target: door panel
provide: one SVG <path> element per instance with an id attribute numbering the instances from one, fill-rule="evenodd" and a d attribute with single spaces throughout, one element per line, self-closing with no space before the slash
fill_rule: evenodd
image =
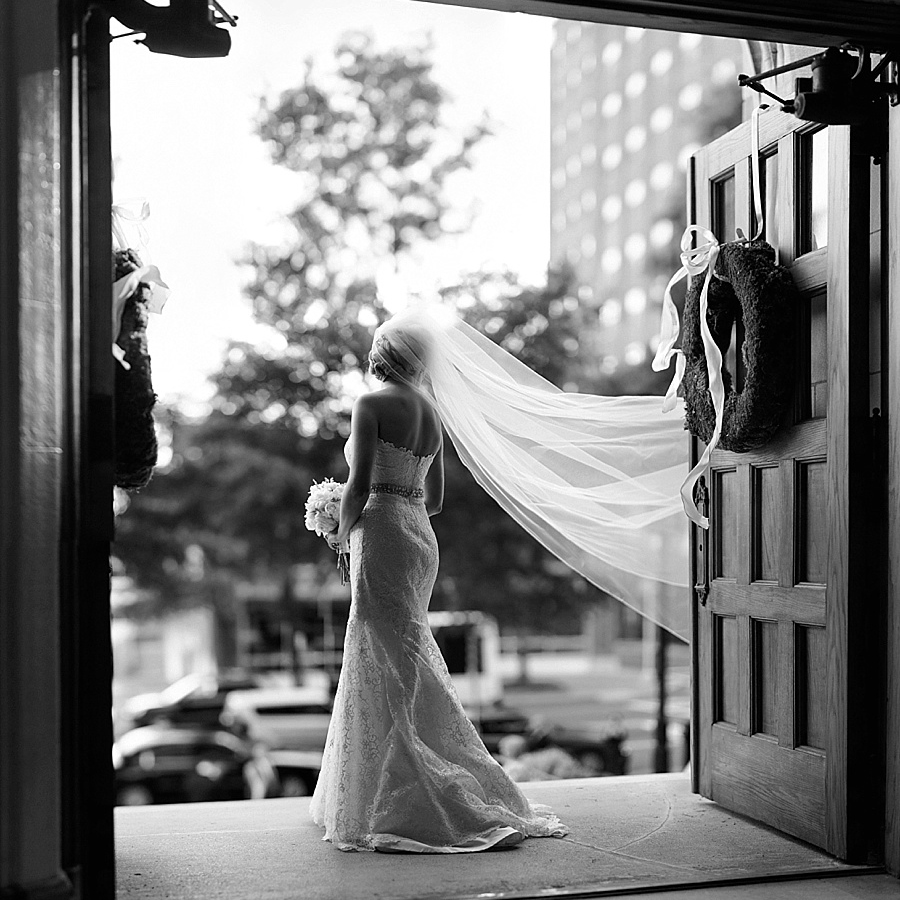
<path id="1" fill-rule="evenodd" d="M 850 288 L 860 273 L 846 241 L 854 231 L 868 235 L 868 220 L 855 222 L 864 209 L 852 199 L 864 184 L 853 181 L 848 128 L 822 130 L 773 111 L 760 118 L 761 193 L 765 200 L 765 234 L 793 275 L 802 296 L 796 311 L 797 335 L 793 403 L 785 426 L 768 445 L 749 453 L 714 451 L 708 476 L 710 533 L 693 528 L 698 581 L 708 580 L 708 594 L 698 593 L 694 663 L 698 702 L 694 723 L 701 793 L 717 802 L 843 856 L 850 855 L 848 795 L 852 747 L 847 740 L 852 696 L 848 682 L 850 634 L 847 524 L 852 506 L 844 479 L 850 453 L 842 436 L 854 410 L 853 388 L 844 384 L 844 373 L 865 368 L 864 352 L 848 316 Z M 697 224 L 711 228 L 721 242 L 755 231 L 748 122 L 695 154 L 691 202 Z M 725 362 L 742 388 L 741 331 L 737 326 Z"/>

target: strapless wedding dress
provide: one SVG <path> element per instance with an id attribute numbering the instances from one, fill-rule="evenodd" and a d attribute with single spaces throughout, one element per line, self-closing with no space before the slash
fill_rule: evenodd
<path id="1" fill-rule="evenodd" d="M 344 647 L 343 662 L 320 774 L 310 808 L 314 821 L 325 828 L 324 838 L 343 850 L 376 850 L 392 852 L 461 853 L 508 846 L 530 836 L 562 836 L 568 831 L 548 809 L 531 805 L 484 746 L 460 704 L 443 659 L 428 625 L 427 610 L 438 567 L 438 547 L 424 504 L 424 479 L 434 456 L 419 457 L 407 449 L 378 440 L 371 495 L 350 537 L 352 603 Z"/>

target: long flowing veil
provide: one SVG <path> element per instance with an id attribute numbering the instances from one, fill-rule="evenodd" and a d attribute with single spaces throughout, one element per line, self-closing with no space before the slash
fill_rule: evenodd
<path id="1" fill-rule="evenodd" d="M 603 590 L 680 637 L 689 640 L 688 531 L 679 492 L 688 465 L 688 444 L 681 415 L 663 413 L 660 396 L 610 397 L 563 392 L 461 320 L 451 309 L 435 303 L 419 305 L 395 315 L 376 331 L 375 347 L 381 346 L 397 377 L 419 386 L 433 402 L 460 457 L 485 491 L 520 525 L 561 560 Z M 427 375 L 420 385 L 418 378 L 424 366 Z"/>

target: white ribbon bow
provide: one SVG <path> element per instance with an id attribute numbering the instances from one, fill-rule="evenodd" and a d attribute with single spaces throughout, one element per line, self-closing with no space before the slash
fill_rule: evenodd
<path id="1" fill-rule="evenodd" d="M 652 366 L 655 372 L 668 368 L 672 356 L 676 355 L 676 371 L 664 398 L 663 411 L 667 412 L 675 407 L 678 388 L 682 381 L 685 369 L 685 359 L 682 350 L 673 348 L 680 334 L 679 316 L 671 295 L 672 287 L 685 277 L 706 273 L 700 297 L 700 325 L 705 354 L 709 389 L 715 413 L 715 425 L 712 437 L 700 459 L 688 475 L 680 490 L 684 510 L 689 519 L 704 529 L 709 528 L 709 519 L 700 513 L 693 498 L 694 485 L 708 470 L 711 455 L 720 438 L 723 424 L 725 395 L 722 371 L 722 355 L 711 334 L 707 320 L 708 289 L 720 250 L 719 242 L 709 229 L 695 225 L 688 225 L 681 238 L 681 255 L 682 267 L 671 278 L 664 292 L 660 332 L 660 341 Z M 769 106 L 761 104 L 752 111 L 750 129 L 753 178 L 753 198 L 757 224 L 756 234 L 748 241 L 756 241 L 764 232 L 764 214 L 761 195 L 759 136 L 759 117 Z M 702 241 L 695 249 L 691 247 L 695 233 Z M 747 238 L 738 229 L 738 242 L 748 242 Z"/>
<path id="2" fill-rule="evenodd" d="M 114 282 L 112 286 L 112 334 L 117 337 L 121 329 L 121 319 L 126 300 L 135 293 L 140 283 L 146 283 L 151 290 L 147 306 L 148 312 L 160 314 L 170 294 L 168 286 L 162 281 L 159 270 L 155 265 L 144 265 Z M 150 214 L 149 203 L 146 199 L 139 198 L 117 204 L 112 207 L 112 225 L 113 247 L 118 250 L 135 249 L 142 257 L 146 257 L 149 235 L 145 223 Z M 112 349 L 113 355 L 126 370 L 131 368 L 125 360 L 124 350 L 114 341 Z"/>
<path id="3" fill-rule="evenodd" d="M 710 230 L 696 225 L 688 225 L 681 238 L 681 255 L 682 267 L 671 277 L 664 294 L 659 346 L 651 366 L 655 372 L 665 370 L 670 364 L 672 356 L 676 356 L 676 370 L 663 402 L 663 411 L 667 412 L 675 407 L 677 392 L 684 376 L 685 360 L 683 351 L 674 347 L 680 335 L 680 318 L 671 295 L 672 287 L 686 277 L 699 276 L 706 272 L 700 296 L 700 325 L 705 354 L 709 387 L 715 413 L 715 428 L 709 443 L 697 464 L 688 475 L 680 490 L 683 507 L 688 518 L 704 529 L 709 528 L 709 520 L 699 512 L 693 497 L 694 485 L 708 470 L 711 455 L 721 435 L 724 413 L 725 392 L 722 374 L 722 355 L 710 332 L 707 320 L 708 292 L 720 249 L 719 242 Z M 692 249 L 694 233 L 704 242 Z"/>

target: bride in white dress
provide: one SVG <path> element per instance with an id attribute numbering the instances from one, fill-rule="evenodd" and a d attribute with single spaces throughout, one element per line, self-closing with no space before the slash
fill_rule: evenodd
<path id="1" fill-rule="evenodd" d="M 442 429 L 435 405 L 419 387 L 427 369 L 426 336 L 396 326 L 376 335 L 370 360 L 372 372 L 384 382 L 383 390 L 360 398 L 353 409 L 351 435 L 345 452 L 351 469 L 342 501 L 337 543 L 350 545 L 352 599 L 341 672 L 321 772 L 310 807 L 314 821 L 325 828 L 324 838 L 343 850 L 375 850 L 388 852 L 463 853 L 513 846 L 527 837 L 564 835 L 568 830 L 546 809 L 532 806 L 484 746 L 459 701 L 427 621 L 427 610 L 438 567 L 438 546 L 428 517 L 440 513 L 443 497 Z"/>

